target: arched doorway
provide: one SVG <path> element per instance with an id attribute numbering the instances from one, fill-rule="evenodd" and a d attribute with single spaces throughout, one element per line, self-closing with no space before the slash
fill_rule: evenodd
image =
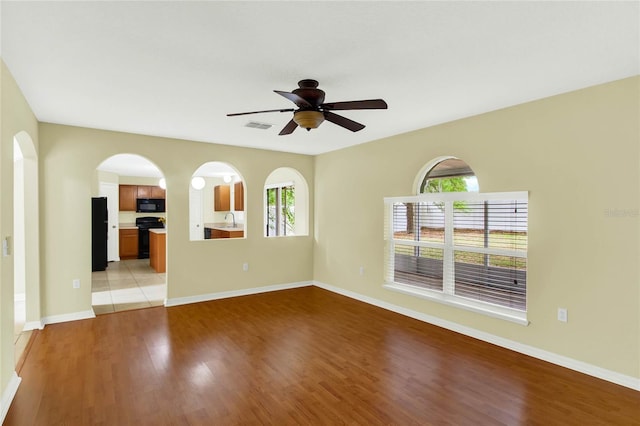
<path id="1" fill-rule="evenodd" d="M 13 232 L 14 286 L 14 336 L 16 363 L 20 357 L 28 341 L 30 330 L 42 328 L 40 304 L 39 225 L 38 174 L 38 162 L 36 149 L 32 139 L 27 132 L 21 131 L 14 136 L 14 228 Z"/>
<path id="2" fill-rule="evenodd" d="M 167 292 L 166 272 L 157 268 L 150 256 L 150 242 L 156 235 L 163 234 L 163 253 L 166 259 L 166 230 L 164 226 L 167 218 L 166 201 L 166 182 L 160 169 L 147 158 L 134 154 L 117 154 L 106 159 L 96 168 L 96 177 L 93 187 L 93 204 L 97 200 L 102 207 L 106 201 L 107 241 L 100 240 L 100 244 L 106 245 L 105 268 L 93 268 L 92 277 L 92 307 L 96 315 L 135 309 L 164 305 Z M 92 237 L 92 245 L 96 241 Z"/>

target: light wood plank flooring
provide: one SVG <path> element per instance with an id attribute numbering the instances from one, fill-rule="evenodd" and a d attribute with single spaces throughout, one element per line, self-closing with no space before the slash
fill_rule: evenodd
<path id="1" fill-rule="evenodd" d="M 391 425 L 640 425 L 640 393 L 439 328 L 314 287 L 303 288 L 166 308 L 160 307 L 102 315 L 93 319 L 50 325 L 36 333 L 19 376 L 23 378 L 4 425 Z"/>

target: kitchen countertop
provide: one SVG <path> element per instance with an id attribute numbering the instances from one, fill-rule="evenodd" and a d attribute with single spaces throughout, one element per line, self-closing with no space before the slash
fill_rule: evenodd
<path id="1" fill-rule="evenodd" d="M 120 223 L 119 225 L 119 229 L 136 229 L 137 231 L 138 227 L 133 223 Z"/>
<path id="2" fill-rule="evenodd" d="M 221 223 L 204 223 L 204 227 L 207 228 L 215 229 L 225 231 L 244 231 L 244 224 L 242 223 L 236 223 L 236 226 L 234 227 L 230 224 L 223 222 Z"/>
<path id="3" fill-rule="evenodd" d="M 166 234 L 166 228 L 152 228 L 148 230 L 150 233 L 161 234 Z"/>

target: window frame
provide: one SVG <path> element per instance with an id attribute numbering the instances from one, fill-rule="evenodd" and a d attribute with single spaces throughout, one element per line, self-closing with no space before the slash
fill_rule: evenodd
<path id="1" fill-rule="evenodd" d="M 487 315 L 493 317 L 507 320 L 523 325 L 528 325 L 525 294 L 525 310 L 520 310 L 464 297 L 454 294 L 453 290 L 454 282 L 453 272 L 455 263 L 454 258 L 455 251 L 469 251 L 469 247 L 453 245 L 453 203 L 458 201 L 475 202 L 506 200 L 528 202 L 528 192 L 523 190 L 518 192 L 485 193 L 473 192 L 451 193 L 426 193 L 414 196 L 384 198 L 385 208 L 385 255 L 384 268 L 385 274 L 383 287 L 390 290 Z M 398 203 L 419 203 L 422 202 L 442 202 L 445 206 L 445 235 L 443 243 L 439 243 L 408 240 L 394 239 L 393 206 Z M 394 282 L 395 266 L 395 248 L 396 244 L 420 247 L 444 249 L 442 290 L 433 290 L 404 283 Z M 505 255 L 527 259 L 527 250 L 521 251 L 515 251 L 491 248 L 470 250 L 488 254 Z M 528 217 L 526 225 L 528 234 Z"/>

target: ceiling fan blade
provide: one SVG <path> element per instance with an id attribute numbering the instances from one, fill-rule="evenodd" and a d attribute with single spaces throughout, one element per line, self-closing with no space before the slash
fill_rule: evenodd
<path id="1" fill-rule="evenodd" d="M 298 95 L 293 93 L 275 90 L 274 91 L 274 92 L 286 98 L 294 103 L 300 108 L 313 108 L 313 106 L 307 101 L 303 98 Z"/>
<path id="2" fill-rule="evenodd" d="M 266 110 L 249 112 L 235 113 L 227 114 L 227 116 L 236 116 L 254 114 L 260 113 L 277 112 L 291 112 L 295 110 L 291 108 L 289 109 L 280 109 Z"/>
<path id="3" fill-rule="evenodd" d="M 366 109 L 388 109 L 387 103 L 381 99 L 372 99 L 370 100 L 348 101 L 343 102 L 325 103 L 319 106 L 320 108 L 332 110 L 343 110 Z"/>
<path id="4" fill-rule="evenodd" d="M 292 119 L 287 124 L 280 132 L 279 135 L 284 135 L 291 134 L 298 126 L 296 122 Z"/>
<path id="5" fill-rule="evenodd" d="M 366 127 L 363 125 L 347 118 L 336 114 L 329 111 L 324 111 L 323 113 L 326 120 L 345 128 L 354 132 L 361 130 Z"/>

